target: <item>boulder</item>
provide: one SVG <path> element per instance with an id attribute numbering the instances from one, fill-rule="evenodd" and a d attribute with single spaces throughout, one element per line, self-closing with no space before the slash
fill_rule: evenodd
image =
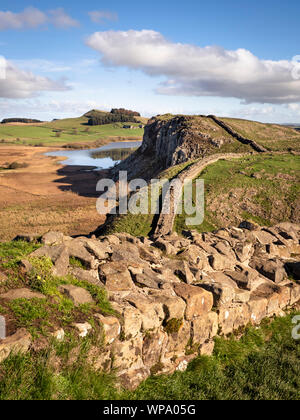
<path id="1" fill-rule="evenodd" d="M 133 282 L 129 271 L 126 264 L 121 262 L 120 263 L 116 262 L 110 262 L 99 267 L 99 276 L 100 280 L 104 283 L 107 290 L 112 292 L 115 291 L 125 291 L 134 289 L 135 287 Z"/>
<path id="2" fill-rule="evenodd" d="M 104 335 L 104 345 L 111 344 L 119 337 L 121 331 L 121 327 L 119 321 L 116 317 L 110 316 L 106 316 L 106 317 L 100 314 L 95 314 L 95 316 L 99 321 L 102 327 L 103 327 Z"/>
<path id="3" fill-rule="evenodd" d="M 70 267 L 68 271 L 72 276 L 79 280 L 89 282 L 87 283 L 93 284 L 99 286 L 103 286 L 102 282 L 100 282 L 98 272 L 97 270 L 85 270 L 81 268 L 77 267 Z"/>
<path id="4" fill-rule="evenodd" d="M 6 359 L 11 353 L 24 353 L 28 351 L 32 342 L 31 334 L 24 329 L 20 329 L 14 334 L 0 341 L 0 363 Z"/>
<path id="5" fill-rule="evenodd" d="M 70 284 L 71 285 L 61 285 L 58 290 L 64 295 L 73 301 L 74 305 L 78 306 L 82 304 L 91 304 L 95 303 L 90 293 L 85 289 L 84 288 L 75 286 Z"/>
<path id="6" fill-rule="evenodd" d="M 254 251 L 253 244 L 249 242 L 240 242 L 236 244 L 235 245 L 233 249 L 238 259 L 241 263 L 243 263 L 248 260 L 252 257 Z"/>
<path id="7" fill-rule="evenodd" d="M 61 232 L 51 231 L 42 236 L 41 241 L 44 245 L 49 245 L 49 246 L 62 244 L 64 237 L 64 236 Z"/>
<path id="8" fill-rule="evenodd" d="M 299 281 L 300 279 L 300 263 L 299 261 L 297 262 L 287 262 L 284 267 L 285 267 L 287 271 L 294 279 Z"/>
<path id="9" fill-rule="evenodd" d="M 145 366 L 150 369 L 158 364 L 165 352 L 168 340 L 168 335 L 164 332 L 158 329 L 158 331 L 151 333 L 146 334 L 143 341 L 142 354 L 143 361 Z"/>
<path id="10" fill-rule="evenodd" d="M 287 276 L 286 272 L 284 268 L 284 264 L 279 260 L 274 259 L 272 260 L 266 260 L 262 258 L 256 257 L 254 257 L 251 261 L 249 265 L 256 270 L 261 274 L 276 283 L 279 283 L 287 277 Z"/>
<path id="11" fill-rule="evenodd" d="M 250 321 L 254 324 L 259 324 L 262 320 L 262 319 L 266 317 L 267 314 L 268 300 L 267 298 L 256 296 L 251 296 L 250 300 L 247 304 L 249 309 L 250 315 Z"/>
<path id="12" fill-rule="evenodd" d="M 31 254 L 30 253 L 30 257 L 34 257 L 38 258 L 42 257 L 46 257 L 50 258 L 54 265 L 52 269 L 53 275 L 58 276 L 63 276 L 67 275 L 68 271 L 69 261 L 69 254 L 67 246 L 63 244 L 61 245 L 56 245 L 52 246 L 46 245 L 38 249 Z"/>
<path id="13" fill-rule="evenodd" d="M 14 289 L 10 290 L 7 292 L 0 295 L 0 299 L 6 300 L 10 301 L 18 299 L 32 299 L 36 298 L 40 299 L 44 299 L 47 297 L 41 293 L 32 291 L 32 290 L 25 288 L 20 288 L 18 289 Z"/>
<path id="14" fill-rule="evenodd" d="M 217 335 L 218 329 L 218 314 L 214 312 L 210 312 L 196 319 L 192 323 L 192 336 L 193 344 L 197 343 L 198 344 L 202 344 L 209 340 Z"/>
<path id="15" fill-rule="evenodd" d="M 208 312 L 212 309 L 213 303 L 213 295 L 209 292 L 200 287 L 193 286 L 182 283 L 178 283 L 173 286 L 176 294 L 180 297 L 186 302 L 186 306 L 185 317 L 187 320 L 191 320 Z"/>
<path id="16" fill-rule="evenodd" d="M 212 268 L 216 271 L 220 271 L 234 269 L 234 268 L 236 264 L 236 260 L 228 257 L 218 253 L 217 254 L 213 254 L 209 256 L 209 261 Z"/>
<path id="17" fill-rule="evenodd" d="M 163 305 L 159 302 L 157 302 L 154 298 L 148 297 L 138 294 L 130 293 L 125 299 L 141 313 L 142 326 L 142 330 L 145 331 L 150 330 L 154 328 L 158 328 L 162 323 L 165 317 L 163 309 Z"/>
<path id="18" fill-rule="evenodd" d="M 268 232 L 264 230 L 260 230 L 258 231 L 254 231 L 252 232 L 257 241 L 262 245 L 266 245 L 271 244 L 274 242 L 276 242 L 277 238 L 269 232 Z"/>
<path id="19" fill-rule="evenodd" d="M 91 253 L 87 251 L 86 246 L 85 248 L 86 241 L 87 240 L 83 241 L 79 238 L 78 238 L 68 243 L 68 248 L 69 256 L 77 258 L 83 264 L 85 268 L 90 269 L 96 269 L 99 263 Z"/>
<path id="20" fill-rule="evenodd" d="M 92 326 L 87 322 L 83 323 L 74 323 L 72 324 L 74 328 L 78 331 L 79 337 L 83 338 L 87 336 L 92 329 Z"/>
<path id="21" fill-rule="evenodd" d="M 164 311 L 165 315 L 164 321 L 166 322 L 172 319 L 183 319 L 184 317 L 186 306 L 184 300 L 175 295 L 176 296 L 172 296 L 165 294 L 161 291 L 151 291 L 150 294 L 155 300 L 157 302 L 161 303 Z"/>
<path id="22" fill-rule="evenodd" d="M 134 338 L 141 332 L 142 326 L 142 316 L 139 310 L 134 307 L 126 302 L 122 302 L 122 304 L 115 302 L 111 302 L 112 308 L 120 314 L 123 321 L 122 324 L 122 331 L 126 339 Z"/>

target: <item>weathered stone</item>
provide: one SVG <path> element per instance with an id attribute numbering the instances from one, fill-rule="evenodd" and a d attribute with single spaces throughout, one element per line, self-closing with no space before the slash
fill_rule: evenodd
<path id="1" fill-rule="evenodd" d="M 236 256 L 234 252 L 230 246 L 224 242 L 217 242 L 214 246 L 220 254 L 221 254 L 228 258 L 229 260 L 234 261 L 236 260 Z"/>
<path id="2" fill-rule="evenodd" d="M 244 242 L 240 242 L 234 245 L 234 251 L 238 259 L 241 263 L 243 263 L 248 260 L 250 259 L 253 254 L 254 251 L 253 244 L 249 242 L 250 243 Z"/>
<path id="3" fill-rule="evenodd" d="M 154 246 L 158 248 L 164 252 L 168 255 L 176 255 L 177 253 L 177 249 L 172 245 L 168 242 L 162 239 L 159 239 L 154 242 Z"/>
<path id="4" fill-rule="evenodd" d="M 163 309 L 163 305 L 159 302 L 157 302 L 152 298 L 147 298 L 141 295 L 132 293 L 125 298 L 128 302 L 140 311 L 142 319 L 142 330 L 145 331 L 150 330 L 154 328 L 158 328 L 162 323 L 165 317 Z"/>
<path id="5" fill-rule="evenodd" d="M 22 259 L 19 263 L 19 267 L 26 273 L 30 273 L 33 269 L 33 267 L 31 263 L 27 260 L 26 259 Z"/>
<path id="6" fill-rule="evenodd" d="M 168 268 L 172 270 L 174 274 L 175 275 L 181 280 L 189 284 L 193 283 L 195 279 L 193 274 L 192 273 L 187 262 L 183 261 L 172 260 L 163 266 L 166 268 Z"/>
<path id="7" fill-rule="evenodd" d="M 245 303 L 249 301 L 250 299 L 250 291 L 239 289 L 235 289 L 235 290 L 234 302 L 241 303 Z"/>
<path id="8" fill-rule="evenodd" d="M 291 286 L 291 296 L 290 305 L 293 305 L 300 301 L 300 284 L 294 283 L 292 283 Z"/>
<path id="9" fill-rule="evenodd" d="M 187 306 L 186 305 L 185 318 L 188 320 L 192 320 L 197 317 L 202 315 L 210 311 L 213 305 L 213 295 L 200 287 L 193 286 L 183 283 L 179 283 L 174 285 L 174 289 L 175 293 L 185 301 Z"/>
<path id="10" fill-rule="evenodd" d="M 139 334 L 142 328 L 142 316 L 139 310 L 132 306 L 126 303 L 119 304 L 115 302 L 111 302 L 111 306 L 121 315 L 123 322 L 122 327 L 122 331 L 126 339 L 134 338 Z"/>
<path id="11" fill-rule="evenodd" d="M 74 305 L 78 306 L 82 304 L 90 304 L 94 303 L 94 301 L 91 295 L 86 289 L 72 285 L 62 285 L 59 287 L 59 291 L 73 301 Z"/>
<path id="12" fill-rule="evenodd" d="M 111 259 L 112 262 L 120 263 L 133 264 L 143 264 L 143 260 L 140 258 L 139 254 L 139 250 L 137 246 L 128 242 L 124 243 L 120 244 L 122 245 L 113 245 L 111 246 L 112 250 L 112 254 Z"/>
<path id="13" fill-rule="evenodd" d="M 143 343 L 143 347 L 142 351 L 143 355 L 143 361 L 145 366 L 150 369 L 157 364 L 160 360 L 165 351 L 166 346 L 168 341 L 168 336 L 164 331 L 159 330 L 153 333 L 148 333 L 145 337 Z"/>
<path id="14" fill-rule="evenodd" d="M 41 293 L 32 291 L 32 290 L 25 288 L 21 288 L 19 289 L 14 289 L 10 290 L 7 292 L 0 295 L 0 299 L 11 301 L 11 300 L 20 299 L 34 299 L 32 298 L 44 299 L 47 297 Z"/>
<path id="15" fill-rule="evenodd" d="M 226 276 L 230 277 L 237 285 L 240 288 L 246 290 L 251 290 L 253 286 L 254 280 L 256 280 L 258 276 L 258 272 L 255 270 L 249 267 L 245 267 L 241 265 L 237 265 L 235 269 L 235 271 L 225 271 Z"/>
<path id="16" fill-rule="evenodd" d="M 111 247 L 108 246 L 97 240 L 89 239 L 87 239 L 83 242 L 86 249 L 89 253 L 93 255 L 99 260 L 104 260 L 108 258 L 110 253 L 112 252 Z"/>
<path id="17" fill-rule="evenodd" d="M 234 300 L 235 296 L 235 288 L 232 287 L 218 282 L 213 281 L 208 281 L 205 283 L 200 283 L 199 286 L 211 293 L 212 293 L 214 302 L 213 305 L 214 307 L 218 307 L 229 304 Z"/>
<path id="18" fill-rule="evenodd" d="M 87 250 L 84 245 L 83 241 L 79 238 L 78 238 L 71 241 L 73 242 L 68 243 L 68 248 L 69 256 L 77 258 L 87 269 L 93 269 L 97 268 L 98 264 L 98 263 L 94 256 L 89 252 Z"/>
<path id="19" fill-rule="evenodd" d="M 64 238 L 64 235 L 60 232 L 50 231 L 42 236 L 41 241 L 44 245 L 48 245 L 50 246 L 54 245 L 58 245 L 62 243 Z"/>
<path id="20" fill-rule="evenodd" d="M 112 368 L 117 371 L 118 376 L 123 373 L 133 370 L 139 369 L 145 367 L 142 358 L 143 339 L 141 335 L 138 335 L 137 337 L 125 341 L 115 340 L 112 346 L 112 351 L 113 357 L 112 364 Z"/>
<path id="21" fill-rule="evenodd" d="M 104 317 L 103 315 L 99 314 L 95 314 L 95 317 L 98 319 L 102 326 L 104 331 L 104 343 L 107 344 L 112 344 L 118 337 L 120 335 L 121 329 L 120 323 L 116 317 L 110 316 Z"/>
<path id="22" fill-rule="evenodd" d="M 209 340 L 201 345 L 199 349 L 199 354 L 203 356 L 203 355 L 208 356 L 212 356 L 215 344 L 213 340 Z"/>
<path id="23" fill-rule="evenodd" d="M 263 297 L 253 296 L 247 304 L 249 308 L 250 316 L 250 321 L 254 324 L 259 324 L 262 320 L 267 315 L 268 299 L 267 299 Z"/>
<path id="24" fill-rule="evenodd" d="M 284 245 L 277 245 L 273 243 L 269 245 L 268 244 L 266 248 L 268 255 L 269 253 L 271 257 L 290 258 L 290 254 L 291 256 L 289 249 Z"/>
<path id="25" fill-rule="evenodd" d="M 85 322 L 86 323 L 73 323 L 72 325 L 78 330 L 79 336 L 79 337 L 83 338 L 87 336 L 92 329 L 92 327 L 89 323 Z"/>
<path id="26" fill-rule="evenodd" d="M 261 274 L 268 278 L 276 283 L 279 283 L 287 277 L 286 271 L 284 270 L 284 266 L 282 262 L 278 260 L 267 260 L 267 261 L 261 258 L 253 258 L 250 263 L 250 266 L 256 270 Z"/>
<path id="27" fill-rule="evenodd" d="M 182 299 L 177 296 L 170 296 L 165 294 L 160 291 L 151 291 L 151 296 L 155 297 L 155 301 L 160 302 L 162 305 L 165 315 L 164 321 L 167 321 L 173 319 L 180 319 L 184 318 L 185 311 L 186 307 L 186 305 L 183 299 Z"/>
<path id="28" fill-rule="evenodd" d="M 249 307 L 246 302 L 242 304 L 238 305 L 234 308 L 234 313 L 233 330 L 237 330 L 241 327 L 245 327 L 250 321 L 250 314 Z"/>
<path id="29" fill-rule="evenodd" d="M 50 258 L 54 265 L 52 269 L 53 275 L 58 276 L 64 276 L 68 273 L 69 259 L 69 255 L 68 248 L 64 245 L 58 245 L 50 246 L 46 245 L 38 249 L 31 254 L 30 253 L 30 257 L 46 257 Z"/>
<path id="30" fill-rule="evenodd" d="M 178 255 L 183 259 L 184 259 L 195 266 L 196 267 L 201 270 L 205 270 L 209 269 L 209 264 L 207 255 L 197 246 L 195 245 L 189 245 L 189 246 L 185 248 L 185 250 L 180 252 Z"/>
<path id="31" fill-rule="evenodd" d="M 234 328 L 234 324 L 236 317 L 236 311 L 235 307 L 227 307 L 223 306 L 218 310 L 219 320 L 219 325 L 221 334 L 226 335 L 233 332 Z"/>
<path id="32" fill-rule="evenodd" d="M 196 319 L 192 323 L 192 337 L 193 343 L 202 344 L 217 335 L 218 329 L 218 314 L 214 312 L 210 312 Z"/>
<path id="33" fill-rule="evenodd" d="M 24 353 L 29 350 L 32 341 L 30 333 L 25 330 L 27 329 L 21 328 L 14 334 L 4 339 L 5 340 L 0 340 L 0 363 L 6 359 L 11 353 Z"/>
<path id="34" fill-rule="evenodd" d="M 173 354 L 180 355 L 185 354 L 186 347 L 189 342 L 191 338 L 191 323 L 187 321 L 183 320 L 183 321 L 178 331 L 175 331 L 169 334 L 168 338 L 167 351 L 164 356 L 165 360 L 170 359 L 175 355 Z"/>
<path id="35" fill-rule="evenodd" d="M 219 254 L 214 254 L 209 256 L 209 261 L 212 268 L 217 271 L 229 270 L 234 268 L 236 264 L 236 260 L 231 259 L 226 256 Z"/>
<path id="36" fill-rule="evenodd" d="M 262 245 L 265 245 L 270 244 L 274 242 L 276 242 L 277 238 L 270 233 L 266 231 L 262 230 L 258 230 L 260 231 L 254 231 L 252 232 L 257 241 Z"/>
<path id="37" fill-rule="evenodd" d="M 126 264 L 122 263 L 112 262 L 99 266 L 99 274 L 100 280 L 104 283 L 107 290 L 112 291 L 124 291 L 134 289 L 134 284 L 132 280 L 131 276 Z"/>
<path id="38" fill-rule="evenodd" d="M 91 284 L 93 284 L 99 286 L 103 285 L 101 281 L 100 283 L 98 272 L 98 270 L 85 270 L 78 267 L 70 267 L 69 269 L 69 273 L 74 277 L 80 280 L 85 281 Z"/>

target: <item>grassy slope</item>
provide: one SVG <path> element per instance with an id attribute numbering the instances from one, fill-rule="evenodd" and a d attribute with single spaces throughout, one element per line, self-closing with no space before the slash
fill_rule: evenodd
<path id="1" fill-rule="evenodd" d="M 245 137 L 255 141 L 270 150 L 275 151 L 287 151 L 289 147 L 296 151 L 300 151 L 300 132 L 299 132 L 292 128 L 274 124 L 265 124 L 257 122 L 239 119 L 226 118 L 222 118 L 222 120 L 231 126 L 237 132 Z"/>
<path id="2" fill-rule="evenodd" d="M 292 221 L 299 222 L 300 171 L 300 156 L 294 156 L 290 154 L 284 155 L 256 155 L 230 161 L 220 161 L 206 168 L 199 177 L 205 181 L 205 220 L 202 225 L 193 227 L 185 225 L 186 214 L 178 215 L 175 222 L 175 229 L 179 232 L 188 228 L 195 228 L 201 231 L 211 230 L 228 225 L 235 225 L 243 219 L 252 220 L 262 225 L 274 224 L 283 221 Z"/>
<path id="3" fill-rule="evenodd" d="M 20 144 L 42 144 L 46 146 L 57 145 L 61 145 L 69 143 L 90 142 L 100 141 L 112 137 L 111 141 L 122 140 L 130 138 L 141 140 L 145 129 L 136 128 L 135 130 L 123 129 L 123 123 L 117 123 L 100 126 L 90 126 L 86 125 L 88 119 L 85 117 L 80 117 L 78 118 L 63 119 L 36 126 L 26 126 L 0 125 L 0 142 L 3 138 L 7 142 L 19 143 L 15 140 L 18 139 Z M 52 130 L 57 129 L 63 130 L 59 139 Z M 77 134 L 74 134 L 74 129 L 77 129 Z M 138 126 L 138 122 L 131 125 Z M 88 128 L 88 132 L 84 131 Z"/>

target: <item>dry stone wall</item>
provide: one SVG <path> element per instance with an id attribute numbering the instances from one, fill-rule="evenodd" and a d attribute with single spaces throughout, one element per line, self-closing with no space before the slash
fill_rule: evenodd
<path id="1" fill-rule="evenodd" d="M 118 316 L 105 316 L 101 311 L 93 313 L 94 321 L 101 325 L 104 333 L 104 346 L 93 360 L 94 368 L 115 372 L 124 386 L 134 388 L 152 373 L 170 373 L 176 370 L 184 370 L 189 362 L 199 354 L 211 355 L 214 347 L 214 336 L 227 335 L 250 324 L 258 325 L 264 318 L 282 314 L 284 310 L 296 305 L 300 298 L 299 242 L 300 226 L 289 223 L 283 223 L 273 227 L 261 228 L 247 222 L 238 227 L 221 229 L 213 233 L 199 233 L 195 231 L 186 231 L 182 237 L 174 233 L 156 238 L 137 238 L 124 233 L 96 238 L 70 238 L 56 232 L 50 232 L 42 237 L 43 246 L 33 253 L 34 257 L 46 256 L 52 259 L 54 275 L 63 276 L 68 273 L 79 279 L 101 286 L 106 290 L 111 304 Z M 13 335 L 0 341 L 0 361 L 5 359 L 13 349 L 28 351 L 32 345 L 29 333 L 25 330 L 19 330 Z M 76 304 L 91 302 L 91 297 L 83 288 L 64 284 L 59 290 Z M 31 299 L 33 292 L 27 288 L 15 290 L 6 296 L 0 295 L 0 300 L 19 297 Z M 74 323 L 74 329 L 81 338 L 91 333 L 93 326 L 85 321 Z M 69 264 L 69 257 L 77 257 L 87 269 L 75 268 Z M 54 336 L 60 340 L 64 340 L 64 330 L 58 326 Z M 23 268 L 30 271 L 30 262 L 22 261 Z"/>

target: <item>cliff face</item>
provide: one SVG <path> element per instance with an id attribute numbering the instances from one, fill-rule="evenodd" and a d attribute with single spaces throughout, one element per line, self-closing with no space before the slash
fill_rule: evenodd
<path id="1" fill-rule="evenodd" d="M 172 166 L 191 160 L 211 154 L 225 143 L 230 143 L 234 140 L 223 128 L 219 126 L 212 120 L 206 117 L 198 116 L 177 116 L 173 117 L 165 116 L 152 118 L 145 128 L 145 132 L 142 146 L 132 155 L 114 169 L 115 174 L 122 169 L 128 171 L 129 178 L 143 175 L 144 178 L 149 178 L 159 172 Z"/>

